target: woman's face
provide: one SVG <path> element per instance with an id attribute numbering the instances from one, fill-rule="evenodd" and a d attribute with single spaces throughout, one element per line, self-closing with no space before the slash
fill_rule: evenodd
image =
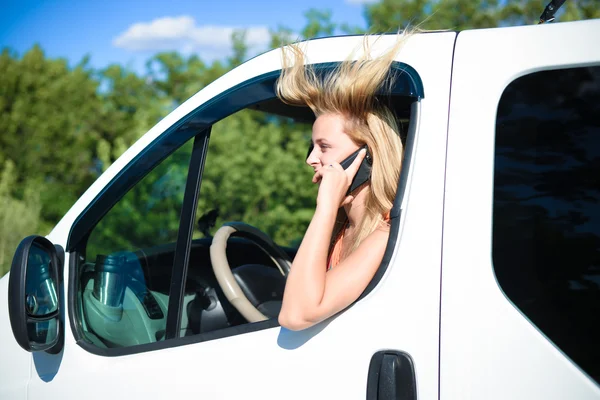
<path id="1" fill-rule="evenodd" d="M 308 156 L 306 163 L 315 169 L 316 173 L 321 167 L 326 166 L 334 162 L 341 162 L 359 148 L 344 131 L 345 122 L 343 116 L 336 114 L 323 114 L 317 118 L 313 125 L 312 134 L 312 143 L 314 147 Z"/>

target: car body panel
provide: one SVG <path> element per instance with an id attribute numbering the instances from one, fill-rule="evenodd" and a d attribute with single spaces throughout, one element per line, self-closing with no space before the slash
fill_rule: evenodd
<path id="1" fill-rule="evenodd" d="M 8 291 L 9 273 L 0 279 L 0 293 L 3 299 L 0 303 L 0 335 L 0 342 L 2 347 L 0 361 L 0 399 L 27 399 L 27 394 L 26 390 L 30 375 L 30 371 L 32 360 L 32 355 L 21 348 L 17 343 L 13 335 L 8 310 Z"/>
<path id="2" fill-rule="evenodd" d="M 509 300 L 498 285 L 492 266 L 492 216 L 494 168 L 495 126 L 498 103 L 505 88 L 518 77 L 540 70 L 592 65 L 600 65 L 600 47 L 589 40 L 600 32 L 600 19 L 580 22 L 461 32 L 458 36 L 454 60 L 448 140 L 446 191 L 444 221 L 441 352 L 441 398 L 531 399 L 600 398 L 600 388 L 547 339 Z"/>

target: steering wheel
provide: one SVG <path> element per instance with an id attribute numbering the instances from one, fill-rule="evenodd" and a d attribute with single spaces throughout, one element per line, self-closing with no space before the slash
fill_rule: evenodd
<path id="1" fill-rule="evenodd" d="M 229 301 L 248 322 L 257 322 L 269 319 L 265 314 L 258 309 L 258 305 L 250 301 L 238 283 L 229 265 L 226 254 L 227 241 L 232 234 L 236 233 L 236 236 L 240 236 L 250 240 L 263 250 L 272 260 L 283 277 L 287 277 L 291 267 L 291 258 L 271 240 L 268 235 L 253 226 L 240 222 L 227 222 L 220 227 L 214 236 L 210 248 L 210 256 L 213 270 L 219 285 Z"/>

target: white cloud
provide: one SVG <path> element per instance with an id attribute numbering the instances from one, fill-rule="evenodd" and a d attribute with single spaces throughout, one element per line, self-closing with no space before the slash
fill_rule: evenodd
<path id="1" fill-rule="evenodd" d="M 380 0 L 345 0 L 345 2 L 349 4 L 356 5 L 370 4 L 378 2 Z"/>
<path id="2" fill-rule="evenodd" d="M 237 27 L 233 26 L 211 25 L 198 26 L 193 18 L 189 16 L 181 16 L 177 17 L 167 17 L 156 19 L 150 22 L 139 22 L 132 25 L 124 32 L 113 40 L 113 46 L 132 51 L 179 51 L 185 53 L 198 53 L 205 58 L 220 58 L 231 54 L 231 36 L 235 29 L 246 29 L 246 42 L 251 52 L 261 51 L 266 49 L 270 39 L 269 29 L 265 26 Z"/>

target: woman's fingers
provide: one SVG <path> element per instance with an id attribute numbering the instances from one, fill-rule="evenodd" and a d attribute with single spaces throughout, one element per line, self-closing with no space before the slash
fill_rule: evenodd
<path id="1" fill-rule="evenodd" d="M 326 166 L 324 166 L 318 171 L 313 175 L 312 182 L 316 183 L 322 180 L 324 175 L 325 174 L 329 172 L 340 171 L 344 171 L 340 164 L 336 163 L 332 164 L 330 164 Z"/>
<path id="2" fill-rule="evenodd" d="M 360 167 L 360 166 L 366 155 L 366 149 L 362 149 L 352 163 L 346 170 L 350 179 L 351 181 L 357 173 Z"/>
<path id="3" fill-rule="evenodd" d="M 322 180 L 324 175 L 329 172 L 344 172 L 348 179 L 348 185 L 349 185 L 359 169 L 362 161 L 363 161 L 366 155 L 366 150 L 362 149 L 349 167 L 345 170 L 339 163 L 335 162 L 323 167 L 313 175 L 312 183 L 316 183 Z"/>
<path id="4" fill-rule="evenodd" d="M 341 206 L 344 206 L 351 203 L 354 199 L 354 196 L 350 195 L 348 197 L 347 195 L 343 201 L 342 200 Z"/>
<path id="5" fill-rule="evenodd" d="M 323 175 L 323 171 L 322 170 L 318 170 L 313 176 L 312 181 L 313 183 L 317 183 L 322 179 Z"/>

